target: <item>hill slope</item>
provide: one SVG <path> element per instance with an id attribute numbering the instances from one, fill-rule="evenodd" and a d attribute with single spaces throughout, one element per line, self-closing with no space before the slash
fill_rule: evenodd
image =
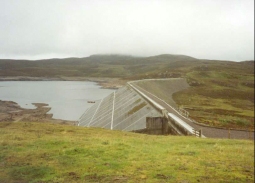
<path id="1" fill-rule="evenodd" d="M 42 123 L 27 123 L 23 122 L 11 123 L 7 123 L 1 122 L 0 127 L 0 182 L 254 182 L 254 146 L 253 141 L 209 139 L 200 139 L 193 137 L 163 136 L 151 136 L 126 132 L 103 130 L 105 129 L 88 128 Z"/>
<path id="2" fill-rule="evenodd" d="M 154 73 L 155 69 L 160 69 L 170 62 L 173 62 L 185 60 L 188 61 L 197 59 L 191 57 L 180 55 L 162 55 L 151 57 L 135 57 L 123 55 L 91 55 L 93 56 L 82 58 L 51 59 L 33 61 L 23 60 L 10 60 L 4 59 L 0 60 L 0 69 L 1 71 L 0 76 L 23 76 L 46 77 L 77 76 L 83 76 L 90 77 L 88 76 L 99 77 L 128 77 L 133 76 L 139 74 L 147 74 Z"/>
<path id="3" fill-rule="evenodd" d="M 81 58 L 51 59 L 33 61 L 23 60 L 16 60 L 0 59 L 0 76 L 21 76 L 44 77 L 60 77 L 64 76 L 73 77 L 117 77 L 131 79 L 151 78 L 174 77 L 186 76 L 186 73 L 191 70 L 205 68 L 209 66 L 212 69 L 217 69 L 223 67 L 229 70 L 236 69 L 244 69 L 245 72 L 247 68 L 249 72 L 253 69 L 254 74 L 254 68 L 249 67 L 255 62 L 239 62 L 241 63 L 234 62 L 218 61 L 199 59 L 183 55 L 175 55 L 165 54 L 151 57 L 135 57 L 123 55 L 93 55 L 89 57 Z"/>

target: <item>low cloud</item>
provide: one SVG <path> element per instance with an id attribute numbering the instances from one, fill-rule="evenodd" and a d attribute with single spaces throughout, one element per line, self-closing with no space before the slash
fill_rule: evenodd
<path id="1" fill-rule="evenodd" d="M 57 57 L 85 57 L 92 54 L 107 53 L 113 53 L 143 56 L 148 56 L 167 53 L 174 54 L 184 54 L 199 58 L 226 60 L 233 60 L 237 61 L 254 59 L 254 0 L 234 0 L 228 1 L 216 0 L 212 1 L 194 0 L 188 0 L 173 1 L 163 0 L 155 1 L 151 0 L 131 1 L 125 0 L 121 1 L 83 0 L 57 0 L 53 1 L 33 0 L 1 0 L 0 5 L 0 58 L 18 58 L 35 59 Z"/>

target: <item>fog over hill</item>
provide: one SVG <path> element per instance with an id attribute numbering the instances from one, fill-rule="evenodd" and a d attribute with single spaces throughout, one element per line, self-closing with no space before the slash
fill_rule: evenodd
<path id="1" fill-rule="evenodd" d="M 164 53 L 173 53 L 178 54 L 191 55 L 197 58 L 204 58 L 212 60 L 231 60 L 235 61 L 250 60 L 254 60 L 254 0 L 210 0 L 206 1 L 202 0 L 120 0 L 109 0 L 105 1 L 101 0 L 53 0 L 0 0 L 0 58 L 21 59 L 37 60 L 50 58 L 87 57 L 90 55 L 104 53 L 131 54 L 136 56 L 147 57 Z"/>

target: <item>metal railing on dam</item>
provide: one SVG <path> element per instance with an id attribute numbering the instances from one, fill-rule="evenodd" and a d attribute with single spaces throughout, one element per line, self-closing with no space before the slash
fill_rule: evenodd
<path id="1" fill-rule="evenodd" d="M 142 97 L 128 85 L 121 88 L 111 94 L 102 100 L 98 101 L 82 115 L 78 122 L 78 126 L 107 128 L 107 129 L 127 131 L 133 131 L 146 128 L 146 117 L 160 117 L 162 116 L 161 112 L 156 109 L 147 101 Z"/>

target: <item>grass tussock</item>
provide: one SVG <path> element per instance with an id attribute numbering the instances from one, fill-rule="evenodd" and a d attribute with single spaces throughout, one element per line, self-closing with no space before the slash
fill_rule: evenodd
<path id="1" fill-rule="evenodd" d="M 43 123 L 31 123 L 19 122 L 17 123 L 0 123 L 0 182 L 232 182 L 254 182 L 254 145 L 252 141 L 236 140 L 206 139 L 200 139 L 193 137 L 161 136 L 153 136 L 117 131 L 113 131 L 96 128 L 85 128 Z"/>

